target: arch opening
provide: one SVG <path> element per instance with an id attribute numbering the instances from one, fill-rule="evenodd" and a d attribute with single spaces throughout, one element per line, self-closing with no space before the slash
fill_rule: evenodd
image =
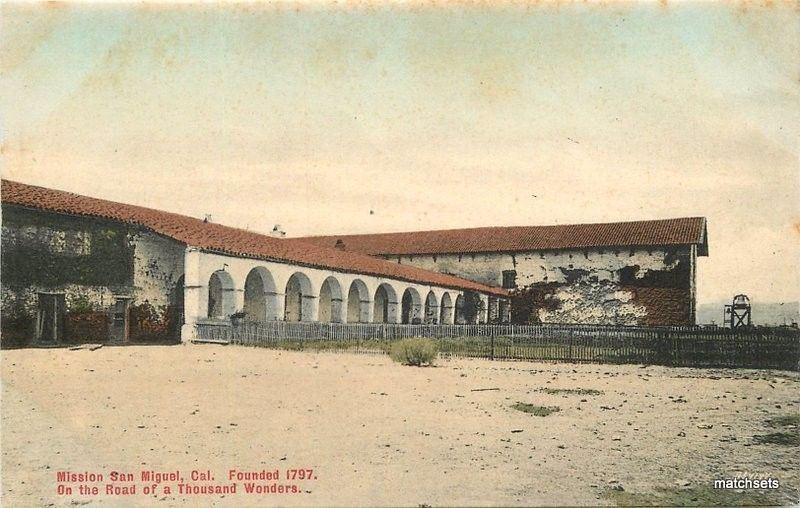
<path id="1" fill-rule="evenodd" d="M 465 298 L 463 293 L 457 296 L 455 303 L 455 311 L 454 324 L 467 324 L 467 317 L 465 311 Z"/>
<path id="2" fill-rule="evenodd" d="M 370 320 L 370 306 L 371 302 L 369 298 L 369 292 L 365 283 L 361 279 L 356 279 L 351 284 L 348 292 L 347 303 L 347 312 L 346 319 L 348 323 L 368 323 Z"/>
<path id="3" fill-rule="evenodd" d="M 425 309 L 424 322 L 427 324 L 437 324 L 440 320 L 440 316 L 438 300 L 436 296 L 433 291 L 430 291 L 426 298 L 425 305 Z"/>
<path id="4" fill-rule="evenodd" d="M 373 308 L 373 321 L 376 323 L 397 323 L 397 300 L 396 293 L 393 287 L 386 283 L 382 283 L 377 289 L 375 294 Z"/>
<path id="5" fill-rule="evenodd" d="M 421 307 L 421 299 L 417 290 L 410 287 L 404 291 L 401 303 L 401 322 L 404 324 L 420 324 L 422 320 L 420 313 Z"/>
<path id="6" fill-rule="evenodd" d="M 445 292 L 442 296 L 440 318 L 440 324 L 453 324 L 453 306 L 452 299 L 449 292 Z"/>
<path id="7" fill-rule="evenodd" d="M 316 299 L 312 289 L 312 285 L 308 276 L 300 272 L 295 272 L 289 279 L 286 286 L 285 295 L 285 308 L 284 317 L 285 321 L 297 322 L 314 320 L 315 302 Z"/>
<path id="8" fill-rule="evenodd" d="M 275 282 L 269 271 L 264 267 L 255 267 L 248 274 L 245 282 L 244 295 L 244 305 L 245 319 L 249 321 L 259 322 L 272 321 L 278 319 L 277 311 L 278 305 Z"/>
<path id="9" fill-rule="evenodd" d="M 329 276 L 323 283 L 320 290 L 319 301 L 319 307 L 318 322 L 327 322 L 338 323 L 342 322 L 342 292 L 340 284 L 335 277 Z"/>
<path id="10" fill-rule="evenodd" d="M 225 319 L 235 312 L 235 286 L 232 278 L 229 273 L 223 270 L 217 270 L 210 276 L 208 286 L 208 312 L 207 316 L 212 319 Z"/>
<path id="11" fill-rule="evenodd" d="M 499 307 L 499 316 L 500 322 L 505 324 L 512 322 L 511 317 L 511 307 L 509 299 L 500 299 L 498 307 Z"/>

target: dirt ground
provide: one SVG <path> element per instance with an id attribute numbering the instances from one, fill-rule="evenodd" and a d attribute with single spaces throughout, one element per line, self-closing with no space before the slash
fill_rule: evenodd
<path id="1" fill-rule="evenodd" d="M 758 444 L 752 437 L 773 431 L 765 422 L 774 417 L 797 414 L 800 403 L 800 377 L 796 373 L 602 365 L 440 360 L 435 368 L 403 367 L 384 356 L 276 351 L 230 346 L 188 346 L 106 347 L 96 350 L 11 350 L 2 352 L 2 506 L 88 505 L 190 505 L 245 506 L 278 505 L 594 505 L 615 503 L 614 492 L 645 493 L 661 489 L 707 488 L 713 479 L 747 476 L 778 478 L 780 500 L 790 504 L 800 486 L 800 454 L 796 445 Z M 154 495 L 143 494 L 140 470 L 178 471 L 184 482 L 199 486 L 228 484 L 228 471 L 278 470 L 284 484 L 296 485 L 300 494 L 246 494 L 240 481 L 235 495 L 179 495 L 175 481 L 162 482 Z M 57 471 L 101 473 L 104 480 L 86 484 L 100 488 L 98 496 L 79 495 L 78 483 L 58 482 Z M 134 473 L 135 482 L 114 482 L 115 486 L 137 485 L 135 495 L 109 497 L 104 490 L 112 471 Z M 511 408 L 517 402 L 560 408 L 549 416 L 536 416 Z M 286 469 L 313 469 L 312 480 L 285 480 Z M 214 481 L 190 480 L 191 471 L 211 472 Z M 603 393 L 560 393 L 557 389 L 594 389 Z M 74 488 L 72 495 L 58 495 L 58 483 Z"/>

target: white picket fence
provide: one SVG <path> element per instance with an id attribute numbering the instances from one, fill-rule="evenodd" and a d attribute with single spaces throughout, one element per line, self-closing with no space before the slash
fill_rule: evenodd
<path id="1" fill-rule="evenodd" d="M 800 364 L 800 333 L 797 329 L 775 328 L 760 328 L 737 332 L 726 329 L 708 329 L 697 327 L 642 327 L 548 324 L 540 325 L 436 325 L 308 323 L 275 321 L 263 323 L 244 323 L 234 326 L 225 322 L 198 324 L 198 341 L 284 349 L 370 353 L 386 353 L 393 341 L 405 338 L 426 337 L 436 340 L 440 352 L 445 355 L 497 359 L 536 360 L 611 363 L 637 363 L 685 366 L 717 366 L 796 369 Z"/>

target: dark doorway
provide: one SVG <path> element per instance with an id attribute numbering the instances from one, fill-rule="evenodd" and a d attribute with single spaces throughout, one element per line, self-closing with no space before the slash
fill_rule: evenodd
<path id="1" fill-rule="evenodd" d="M 112 309 L 110 337 L 111 341 L 119 343 L 128 341 L 129 333 L 129 310 L 131 297 L 117 297 Z"/>
<path id="2" fill-rule="evenodd" d="M 38 293 L 38 300 L 37 341 L 44 343 L 59 343 L 63 334 L 65 306 L 65 295 L 62 293 Z"/>

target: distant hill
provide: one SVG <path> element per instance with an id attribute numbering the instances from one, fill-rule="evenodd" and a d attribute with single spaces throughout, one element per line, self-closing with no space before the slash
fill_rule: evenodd
<path id="1" fill-rule="evenodd" d="M 793 322 L 800 323 L 800 302 L 795 301 L 791 302 L 752 302 L 752 316 L 753 324 L 758 325 L 777 325 L 790 324 Z M 713 322 L 721 326 L 723 322 L 723 311 L 724 305 L 732 303 L 729 301 L 721 301 L 717 303 L 710 303 L 698 304 L 697 311 L 697 324 L 709 324 Z"/>

